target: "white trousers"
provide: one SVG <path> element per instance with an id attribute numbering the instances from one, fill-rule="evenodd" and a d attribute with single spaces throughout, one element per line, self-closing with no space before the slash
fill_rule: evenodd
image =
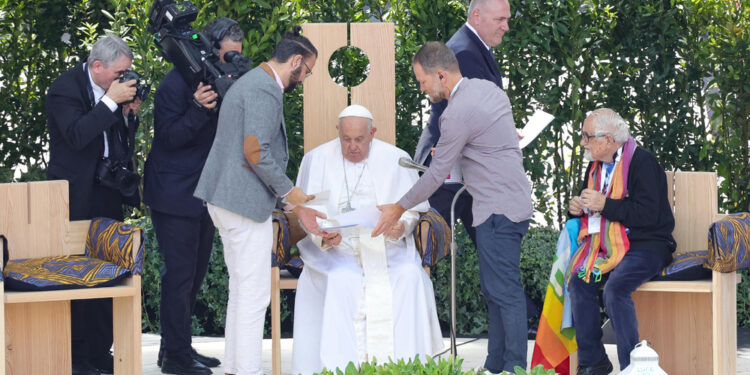
<path id="1" fill-rule="evenodd" d="M 270 302 L 270 294 L 271 248 L 273 244 L 273 233 L 271 216 L 264 222 L 260 223 L 208 203 L 208 211 L 220 234 L 224 250 L 224 257 L 229 277 L 229 291 L 225 329 L 225 350 L 224 369 L 226 373 L 239 375 L 262 374 L 262 345 L 264 322 L 267 308 Z"/>

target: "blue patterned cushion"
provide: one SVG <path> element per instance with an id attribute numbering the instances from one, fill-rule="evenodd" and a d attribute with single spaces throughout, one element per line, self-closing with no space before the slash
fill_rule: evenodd
<path id="1" fill-rule="evenodd" d="M 715 222 L 710 226 L 708 236 L 709 249 L 708 258 L 708 266 L 712 269 L 719 272 L 732 272 L 746 268 L 750 265 L 750 256 L 747 255 L 750 250 L 750 214 L 746 213 L 728 215 L 725 219 Z"/>
<path id="2" fill-rule="evenodd" d="M 272 259 L 272 266 L 286 269 L 294 276 L 298 278 L 304 265 L 299 255 L 300 254 L 291 254 L 291 247 L 294 243 L 291 243 L 291 233 L 289 223 L 289 219 L 285 213 L 278 209 L 273 210 L 273 221 L 278 222 L 279 224 L 279 229 L 276 240 L 276 246 L 273 250 Z"/>
<path id="3" fill-rule="evenodd" d="M 144 255 L 145 254 L 143 237 L 140 228 L 111 219 L 107 218 L 96 218 L 92 220 L 88 234 L 86 244 L 85 255 L 96 258 L 122 266 L 130 270 L 132 274 L 141 274 L 143 269 Z M 133 249 L 133 240 L 136 235 L 140 236 L 140 245 L 138 249 Z"/>
<path id="4" fill-rule="evenodd" d="M 422 265 L 431 267 L 437 264 L 440 259 L 450 255 L 451 231 L 450 226 L 433 207 L 430 210 L 421 214 L 414 234 L 416 247 L 422 258 Z M 427 235 L 427 243 L 422 243 L 422 222 L 430 223 Z"/>
<path id="5" fill-rule="evenodd" d="M 5 285 L 8 290 L 38 291 L 98 287 L 108 286 L 116 284 L 122 279 L 130 275 L 130 271 L 124 267 L 95 258 L 78 255 L 68 255 L 26 259 L 18 259 L 9 261 L 3 273 L 5 277 Z"/>
<path id="6" fill-rule="evenodd" d="M 672 262 L 659 273 L 653 280 L 658 281 L 682 281 L 706 279 L 710 279 L 712 275 L 712 271 L 704 266 L 707 262 L 708 258 L 708 251 L 703 250 L 701 251 L 692 251 L 683 253 L 674 258 Z"/>

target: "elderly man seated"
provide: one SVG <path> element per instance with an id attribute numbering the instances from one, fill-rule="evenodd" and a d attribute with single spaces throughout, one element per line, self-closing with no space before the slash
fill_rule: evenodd
<path id="1" fill-rule="evenodd" d="M 423 359 L 441 349 L 442 343 L 431 280 L 422 267 L 412 234 L 418 219 L 418 212 L 430 208 L 425 201 L 412 211 L 407 211 L 385 236 L 371 237 L 372 228 L 358 226 L 332 231 L 321 237 L 309 235 L 297 244 L 305 265 L 299 280 L 296 294 L 294 322 L 293 373 L 310 374 L 325 369 L 345 368 L 350 361 L 356 364 L 375 359 L 380 363 L 393 359 L 409 359 L 418 355 Z M 312 150 L 303 159 L 296 184 L 305 191 L 330 192 L 329 202 L 314 207 L 331 218 L 349 211 L 377 206 L 399 199 L 418 179 L 416 172 L 399 166 L 398 159 L 408 153 L 373 137 L 376 131 L 371 113 L 364 106 L 352 105 L 340 112 L 338 128 L 339 137 Z"/>
<path id="2" fill-rule="evenodd" d="M 676 244 L 671 234 L 674 227 L 674 217 L 668 200 L 665 172 L 651 153 L 639 147 L 630 135 L 627 123 L 612 109 L 601 108 L 594 111 L 584 120 L 580 144 L 585 150 L 584 157 L 591 162 L 588 167 L 580 196 L 572 198 L 569 208 L 569 215 L 582 218 L 578 239 L 581 245 L 571 258 L 568 273 L 573 319 L 579 351 L 578 375 L 607 375 L 614 369 L 601 342 L 602 335 L 598 297 L 600 286 L 604 283 L 603 301 L 615 331 L 620 369 L 629 365 L 631 352 L 639 338 L 636 313 L 631 294 L 639 286 L 653 277 L 670 263 Z"/>

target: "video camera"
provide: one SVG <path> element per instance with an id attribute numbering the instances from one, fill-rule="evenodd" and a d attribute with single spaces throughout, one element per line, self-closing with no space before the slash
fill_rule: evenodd
<path id="1" fill-rule="evenodd" d="M 190 24 L 196 19 L 198 11 L 193 4 L 188 1 L 177 3 L 173 0 L 155 0 L 149 13 L 149 22 L 148 31 L 154 35 L 156 45 L 162 50 L 162 54 L 165 59 L 173 64 L 191 89 L 195 90 L 200 82 L 211 85 L 213 90 L 218 94 L 218 100 L 222 99 L 232 84 L 242 75 L 250 70 L 251 63 L 250 59 L 232 51 L 226 53 L 224 57 L 225 63 L 221 63 L 217 47 L 204 33 L 196 32 Z"/>

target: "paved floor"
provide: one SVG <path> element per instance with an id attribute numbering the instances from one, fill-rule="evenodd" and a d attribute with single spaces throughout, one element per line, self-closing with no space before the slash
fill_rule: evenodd
<path id="1" fill-rule="evenodd" d="M 487 339 L 477 339 L 459 338 L 457 350 L 459 357 L 463 358 L 463 366 L 465 370 L 476 368 L 482 365 L 485 360 Z M 152 375 L 161 374 L 160 370 L 156 365 L 156 359 L 158 352 L 160 339 L 158 335 L 144 333 L 142 343 L 143 375 Z M 738 375 L 750 375 L 750 330 L 741 330 L 738 334 L 738 346 L 737 361 Z M 193 337 L 193 345 L 200 353 L 223 359 L 224 347 L 224 339 L 220 337 Z M 291 374 L 290 370 L 292 343 L 292 339 L 282 339 L 281 345 L 282 353 L 282 374 Z M 265 374 L 271 374 L 271 339 L 266 339 L 263 343 L 263 366 Z M 606 350 L 615 367 L 614 375 L 620 371 L 617 359 L 616 346 L 607 344 Z M 533 347 L 533 341 L 528 342 L 528 357 L 530 360 Z M 219 367 L 214 369 L 214 374 L 224 374 L 223 369 Z M 445 338 L 445 348 L 449 346 L 449 340 Z"/>

